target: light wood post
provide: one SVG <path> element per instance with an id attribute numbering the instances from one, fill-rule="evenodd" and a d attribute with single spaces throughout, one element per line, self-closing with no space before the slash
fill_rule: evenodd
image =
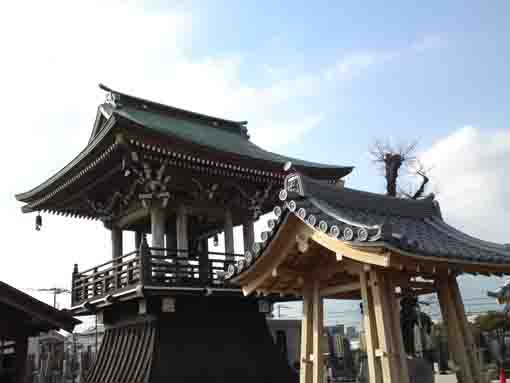
<path id="1" fill-rule="evenodd" d="M 365 340 L 369 374 L 369 383 L 381 383 L 382 373 L 381 375 L 380 364 L 376 360 L 375 351 L 378 347 L 377 331 L 375 323 L 375 315 L 373 311 L 373 299 L 371 290 L 369 286 L 368 274 L 364 271 L 360 273 L 360 281 L 362 297 L 363 311 L 363 321 L 365 333 Z"/>
<path id="2" fill-rule="evenodd" d="M 395 284 L 390 275 L 386 273 L 385 277 L 386 281 L 386 287 L 385 289 L 387 306 L 389 310 L 389 316 L 391 317 L 390 324 L 392 327 L 392 339 L 393 343 L 392 345 L 394 360 L 396 371 L 399 376 L 398 382 L 403 383 L 409 383 L 409 372 L 407 356 L 405 350 L 402 333 L 400 317 L 400 305 L 395 293 Z"/>
<path id="3" fill-rule="evenodd" d="M 468 321 L 467 320 L 465 310 L 457 281 L 455 275 L 450 275 L 448 279 L 455 310 L 460 322 L 460 328 L 465 342 L 470 364 L 472 368 L 472 373 L 474 380 L 480 383 L 482 380 L 479 356 Z"/>
<path id="4" fill-rule="evenodd" d="M 312 362 L 309 357 L 312 353 L 313 325 L 313 286 L 308 282 L 304 284 L 303 291 L 303 316 L 301 326 L 301 347 L 300 370 L 300 383 L 312 383 Z"/>
<path id="5" fill-rule="evenodd" d="M 244 248 L 245 252 L 250 250 L 251 252 L 254 241 L 254 225 L 253 221 L 249 220 L 247 220 L 243 225 L 243 236 Z"/>
<path id="6" fill-rule="evenodd" d="M 457 312 L 453 291 L 451 284 L 452 280 L 449 276 L 441 276 L 438 281 L 439 289 L 438 293 L 442 314 L 447 326 L 449 349 L 454 360 L 459 370 L 457 373 L 460 379 L 464 383 L 475 383 L 476 374 L 473 374 L 473 369 L 477 366 L 471 366 L 464 335 L 461 329 L 461 320 Z"/>
<path id="7" fill-rule="evenodd" d="M 114 259 L 122 256 L 123 254 L 123 230 L 115 226 L 112 226 L 111 230 L 112 252 L 112 259 Z"/>
<path id="8" fill-rule="evenodd" d="M 324 367 L 322 349 L 321 345 L 323 338 L 323 299 L 320 294 L 320 280 L 318 279 L 314 281 L 313 290 L 313 374 L 312 383 L 323 383 L 323 375 Z"/>
<path id="9" fill-rule="evenodd" d="M 225 253 L 230 254 L 225 257 L 230 260 L 234 259 L 233 255 L 234 251 L 234 241 L 233 224 L 232 213 L 228 208 L 225 212 L 224 238 L 225 244 Z"/>
<path id="10" fill-rule="evenodd" d="M 399 378 L 398 368 L 395 364 L 395 358 L 392 341 L 393 334 L 390 314 L 392 310 L 388 305 L 385 298 L 385 291 L 388 287 L 384 277 L 380 272 L 370 271 L 370 277 L 374 300 L 374 309 L 376 321 L 379 347 L 376 351 L 376 356 L 380 361 L 383 378 L 383 383 L 394 383 L 398 382 Z"/>
<path id="11" fill-rule="evenodd" d="M 180 206 L 177 212 L 176 221 L 176 238 L 177 246 L 178 250 L 183 250 L 178 253 L 179 256 L 184 257 L 188 256 L 187 252 L 189 247 L 188 242 L 188 221 L 187 210 L 184 206 Z"/>

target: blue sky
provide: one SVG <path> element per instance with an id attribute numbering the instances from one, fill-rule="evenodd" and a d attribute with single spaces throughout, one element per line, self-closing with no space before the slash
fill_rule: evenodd
<path id="1" fill-rule="evenodd" d="M 4 129 L 9 129 L 11 143 L 0 154 L 4 175 L 0 190 L 0 210 L 10 219 L 0 224 L 0 230 L 11 240 L 13 249 L 22 241 L 27 254 L 51 253 L 58 270 L 50 282 L 38 273 L 49 255 L 30 258 L 34 269 L 20 271 L 21 262 L 13 257 L 0 267 L 0 279 L 21 286 L 67 285 L 73 262 L 85 266 L 104 261 L 109 253 L 108 234 L 100 224 L 78 223 L 58 217 L 47 217 L 44 232 L 33 233 L 33 216 L 22 216 L 12 195 L 35 186 L 71 160 L 86 145 L 97 107 L 105 95 L 97 89 L 97 82 L 150 99 L 201 112 L 249 122 L 248 127 L 254 141 L 274 151 L 314 161 L 357 166 L 346 185 L 382 193 L 385 184 L 368 157 L 368 149 L 377 137 L 398 143 L 419 140 L 420 157 L 432 171 L 432 186 L 448 221 L 473 235 L 499 242 L 510 242 L 507 223 L 510 209 L 510 187 L 504 176 L 510 172 L 510 141 L 508 98 L 510 83 L 508 73 L 510 30 L 507 19 L 510 3 L 504 1 L 478 2 L 364 2 L 234 2 L 230 1 L 160 2 L 92 2 L 74 3 L 57 1 L 47 4 L 33 3 L 29 14 L 22 4 L 0 5 L 0 39 L 4 54 L 0 64 L 1 99 Z M 477 278 L 474 283 L 462 283 L 465 296 L 479 297 L 502 281 Z M 82 246 L 72 253 L 53 254 L 55 243 L 73 248 L 78 241 Z M 82 244 L 84 235 L 91 239 Z"/>

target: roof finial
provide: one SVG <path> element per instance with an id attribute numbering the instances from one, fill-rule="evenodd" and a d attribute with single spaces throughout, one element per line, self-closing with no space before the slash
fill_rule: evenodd
<path id="1" fill-rule="evenodd" d="M 287 172 L 291 170 L 293 166 L 292 162 L 290 161 L 286 161 L 283 167 L 284 172 Z"/>

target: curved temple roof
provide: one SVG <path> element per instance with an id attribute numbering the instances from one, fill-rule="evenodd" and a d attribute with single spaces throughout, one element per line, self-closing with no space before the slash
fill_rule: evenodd
<path id="1" fill-rule="evenodd" d="M 288 157 L 264 150 L 250 141 L 245 122 L 239 122 L 217 118 L 157 103 L 115 91 L 101 84 L 100 89 L 108 92 L 107 102 L 99 107 L 93 131 L 87 147 L 73 160 L 60 171 L 38 186 L 29 191 L 16 195 L 17 199 L 24 202 L 31 202 L 59 187 L 72 177 L 76 178 L 78 173 L 96 165 L 98 161 L 96 152 L 103 150 L 105 145 L 110 145 L 110 151 L 103 157 L 107 157 L 116 146 L 110 132 L 121 126 L 130 133 L 141 134 L 149 133 L 168 140 L 174 140 L 178 146 L 187 143 L 196 147 L 234 159 L 253 161 L 255 168 L 280 169 L 285 162 L 291 161 L 297 169 L 311 176 L 322 179 L 336 180 L 350 173 L 353 168 L 315 163 Z"/>
<path id="2" fill-rule="evenodd" d="M 470 272 L 477 272 L 475 268 L 479 266 L 481 271 L 490 269 L 494 272 L 510 273 L 510 246 L 483 241 L 467 235 L 450 226 L 442 219 L 438 203 L 431 198 L 419 200 L 403 199 L 346 188 L 340 188 L 311 179 L 298 173 L 287 175 L 284 188 L 280 193 L 281 206 L 276 206 L 274 210 L 277 219 L 269 222 L 270 231 L 263 233 L 263 243 L 255 243 L 253 251 L 247 252 L 245 259 L 230 267 L 225 277 L 238 284 L 263 258 L 277 256 L 270 248 L 272 243 L 277 241 L 286 226 L 294 225 L 298 222 L 307 227 L 310 237 L 320 244 L 332 250 L 339 249 L 351 249 L 359 254 L 370 254 L 379 266 L 391 266 L 386 254 L 395 254 L 401 258 L 410 257 L 419 262 L 424 261 L 447 265 L 462 272 L 465 265 L 474 266 Z M 349 257 L 348 250 L 344 256 Z"/>

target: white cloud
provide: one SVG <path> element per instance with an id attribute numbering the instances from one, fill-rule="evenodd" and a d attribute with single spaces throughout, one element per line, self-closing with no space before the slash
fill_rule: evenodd
<path id="1" fill-rule="evenodd" d="M 510 232 L 507 225 L 510 209 L 510 183 L 507 178 L 510 173 L 510 130 L 485 131 L 469 126 L 465 126 L 439 141 L 421 156 L 424 163 L 433 166 L 432 172 L 434 188 L 438 193 L 437 197 L 440 201 L 442 210 L 446 220 L 470 233 L 483 239 L 506 243 L 510 243 Z"/>

